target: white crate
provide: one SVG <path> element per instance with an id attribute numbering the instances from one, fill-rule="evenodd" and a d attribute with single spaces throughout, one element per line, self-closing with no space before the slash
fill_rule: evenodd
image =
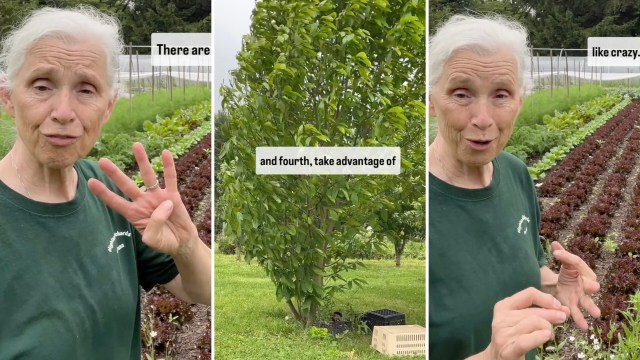
<path id="1" fill-rule="evenodd" d="M 374 326 L 371 346 L 376 350 L 382 354 L 403 356 L 425 355 L 426 351 L 426 329 L 418 325 L 398 325 L 394 326 Z"/>

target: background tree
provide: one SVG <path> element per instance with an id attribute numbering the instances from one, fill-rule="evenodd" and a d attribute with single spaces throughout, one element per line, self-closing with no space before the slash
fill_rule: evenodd
<path id="1" fill-rule="evenodd" d="M 389 195 L 400 179 L 408 181 L 413 169 L 426 162 L 423 155 L 419 160 L 406 154 L 424 134 L 425 118 L 425 0 L 389 1 L 383 0 L 311 1 L 288 1 L 264 0 L 256 4 L 250 30 L 237 57 L 239 68 L 232 72 L 232 84 L 222 88 L 223 106 L 230 116 L 227 139 L 221 150 L 223 186 L 222 198 L 226 233 L 230 236 L 243 237 L 246 260 L 256 259 L 276 285 L 276 297 L 285 300 L 293 316 L 306 325 L 312 325 L 323 299 L 352 286 L 362 284 L 361 280 L 343 278 L 344 272 L 357 267 L 361 263 L 351 257 L 364 243 L 351 240 L 367 226 L 379 227 L 378 211 L 401 199 L 391 199 Z M 256 146 L 402 146 L 403 172 L 400 176 L 256 176 L 255 171 L 255 150 Z M 415 183 L 414 187 L 424 189 L 424 183 Z"/>
<path id="2" fill-rule="evenodd" d="M 80 5 L 89 5 L 116 17 L 119 19 L 122 27 L 125 44 L 142 45 L 148 46 L 151 42 L 151 34 L 155 32 L 202 32 L 207 33 L 211 32 L 211 2 L 204 0 L 169 1 L 165 0 L 33 0 L 29 1 L 3 0 L 0 4 L 0 34 L 5 34 L 26 15 L 31 11 L 37 8 L 46 6 L 62 8 Z M 150 53 L 148 49 L 140 52 Z"/>
<path id="3" fill-rule="evenodd" d="M 591 36 L 605 36 L 636 37 L 640 32 L 640 24 L 637 20 L 640 14 L 640 3 L 632 0 L 578 0 L 561 2 L 549 0 L 470 0 L 462 2 L 447 0 L 429 1 L 430 11 L 430 33 L 433 34 L 439 25 L 453 14 L 466 13 L 479 13 L 483 14 L 494 13 L 500 14 L 521 22 L 529 30 L 531 46 L 541 48 L 587 48 L 587 38 Z"/>

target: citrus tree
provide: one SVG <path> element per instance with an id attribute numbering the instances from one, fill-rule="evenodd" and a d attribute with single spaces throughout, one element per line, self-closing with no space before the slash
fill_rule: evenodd
<path id="1" fill-rule="evenodd" d="M 257 259 L 275 284 L 277 297 L 285 300 L 294 318 L 308 326 L 313 324 L 322 301 L 339 291 L 363 284 L 362 280 L 344 277 L 345 272 L 362 264 L 351 256 L 366 247 L 380 246 L 379 241 L 354 241 L 355 236 L 368 226 L 379 230 L 381 209 L 391 209 L 395 201 L 403 201 L 391 190 L 401 181 L 409 181 L 424 162 L 424 145 L 421 158 L 407 155 L 424 134 L 425 106 L 425 0 L 352 0 L 298 1 L 264 0 L 256 3 L 249 34 L 244 37 L 230 85 L 221 87 L 222 103 L 229 116 L 220 153 L 222 186 L 221 197 L 226 235 L 242 239 L 246 260 Z M 260 146 L 402 146 L 402 173 L 398 176 L 283 176 L 255 174 L 255 149 Z M 424 182 L 414 184 L 424 189 Z"/>

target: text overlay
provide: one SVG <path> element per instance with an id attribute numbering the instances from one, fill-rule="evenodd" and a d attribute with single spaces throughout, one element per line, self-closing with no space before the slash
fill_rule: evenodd
<path id="1" fill-rule="evenodd" d="M 640 38 L 636 37 L 588 37 L 588 49 L 587 66 L 631 67 L 634 66 L 640 66 Z"/>
<path id="2" fill-rule="evenodd" d="M 210 33 L 152 33 L 151 40 L 152 66 L 211 66 L 212 62 L 212 42 Z"/>
<path id="3" fill-rule="evenodd" d="M 399 147 L 256 147 L 256 174 L 265 175 L 396 175 L 400 173 L 401 152 Z"/>

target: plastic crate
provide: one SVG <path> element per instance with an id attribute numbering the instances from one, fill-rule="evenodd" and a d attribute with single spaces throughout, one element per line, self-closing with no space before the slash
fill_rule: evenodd
<path id="1" fill-rule="evenodd" d="M 405 324 L 405 314 L 393 310 L 387 309 L 377 310 L 368 312 L 364 315 L 362 320 L 372 329 L 376 326 L 403 325 Z"/>
<path id="2" fill-rule="evenodd" d="M 375 327 L 373 331 L 371 347 L 383 354 L 401 356 L 405 356 L 426 355 L 426 329 L 418 325 L 398 325 L 396 326 L 381 326 Z"/>

